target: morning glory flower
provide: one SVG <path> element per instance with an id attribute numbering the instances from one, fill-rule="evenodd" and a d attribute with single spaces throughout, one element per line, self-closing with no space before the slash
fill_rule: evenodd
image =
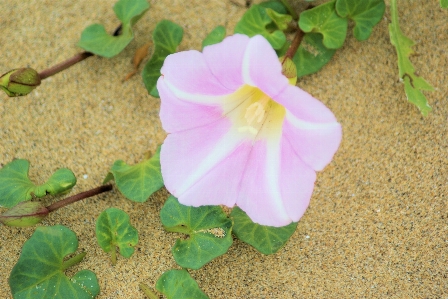
<path id="1" fill-rule="evenodd" d="M 165 60 L 157 86 L 161 100 L 160 116 L 163 128 L 168 133 L 161 150 L 161 168 L 166 188 L 183 204 L 190 206 L 212 205 L 239 206 L 254 222 L 264 225 L 280 227 L 299 220 L 308 206 L 314 186 L 317 171 L 322 170 L 332 159 L 341 141 L 341 127 L 332 112 L 323 104 L 301 89 L 291 84 L 282 73 L 282 66 L 275 52 L 266 39 L 261 36 L 249 37 L 237 34 L 224 39 L 221 43 L 205 47 L 202 53 L 195 51 L 187 51 L 169 55 Z"/>

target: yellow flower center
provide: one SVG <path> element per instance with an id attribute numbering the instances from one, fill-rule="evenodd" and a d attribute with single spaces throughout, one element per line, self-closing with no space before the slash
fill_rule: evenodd
<path id="1" fill-rule="evenodd" d="M 257 139 L 266 138 L 272 135 L 280 135 L 282 125 L 286 110 L 284 107 L 273 100 L 259 89 L 256 87 L 244 85 L 229 97 L 226 104 L 224 106 L 224 112 L 232 121 L 235 127 L 239 133 L 246 134 L 248 138 Z"/>

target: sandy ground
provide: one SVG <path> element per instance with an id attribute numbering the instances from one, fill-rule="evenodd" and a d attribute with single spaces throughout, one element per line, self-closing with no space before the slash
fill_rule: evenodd
<path id="1" fill-rule="evenodd" d="M 344 46 L 320 73 L 300 79 L 299 86 L 324 102 L 335 114 L 343 127 L 343 142 L 332 163 L 319 174 L 310 206 L 288 244 L 276 255 L 264 256 L 249 246 L 237 240 L 226 255 L 220 257 L 191 274 L 210 298 L 444 298 L 448 296 L 448 211 L 446 202 L 448 194 L 448 114 L 447 71 L 448 11 L 441 10 L 437 1 L 399 1 L 402 30 L 417 42 L 412 60 L 419 74 L 435 87 L 435 91 L 426 93 L 434 110 L 423 118 L 417 109 L 406 101 L 403 85 L 399 83 L 395 51 L 388 37 L 389 9 L 367 42 L 357 42 L 350 31 Z M 158 118 L 160 100 L 148 96 L 139 75 L 122 84 L 121 80 L 131 69 L 131 59 L 136 49 L 149 41 L 155 25 L 162 19 L 170 19 L 184 27 L 185 35 L 179 50 L 200 49 L 203 38 L 217 25 L 226 25 L 229 33 L 246 9 L 224 1 L 151 1 L 152 8 L 135 27 L 136 39 L 114 59 L 90 58 L 62 73 L 45 80 L 39 88 L 27 97 L 15 98 L 0 95 L 0 163 L 9 163 L 14 157 L 31 160 L 30 178 L 42 183 L 56 168 L 69 167 L 78 176 L 78 182 L 71 195 L 99 185 L 115 160 L 122 159 L 130 163 L 138 162 L 147 151 L 153 152 L 165 137 Z M 88 251 L 84 261 L 67 272 L 68 276 L 82 269 L 91 269 L 97 274 L 101 289 L 100 298 L 145 298 L 137 286 L 141 281 L 153 287 L 160 274 L 169 269 L 178 268 L 169 250 L 178 236 L 162 229 L 159 212 L 167 195 L 166 191 L 157 192 L 144 204 L 132 203 L 115 191 L 62 208 L 46 219 L 41 225 L 64 224 L 77 233 L 80 249 Z M 83 29 L 94 22 L 103 23 L 110 32 L 119 24 L 112 12 L 113 1 L 0 1 L 0 73 L 28 65 L 40 71 L 81 51 L 75 46 Z M 95 243 L 94 224 L 100 212 L 111 206 L 125 210 L 139 231 L 140 241 L 131 259 L 119 258 L 117 266 L 111 267 L 109 256 Z M 0 263 L 3 274 L 0 278 L 0 298 L 11 298 L 7 279 L 20 254 L 21 247 L 36 228 L 0 228 Z"/>

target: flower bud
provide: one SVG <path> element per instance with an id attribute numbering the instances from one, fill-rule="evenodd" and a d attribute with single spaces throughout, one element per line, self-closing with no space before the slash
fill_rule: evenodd
<path id="1" fill-rule="evenodd" d="M 279 59 L 282 65 L 282 74 L 288 78 L 289 82 L 291 85 L 295 85 L 297 81 L 297 71 L 295 63 L 288 57 L 283 57 L 285 56 L 279 58 Z"/>
<path id="2" fill-rule="evenodd" d="M 40 222 L 47 216 L 49 212 L 47 208 L 43 206 L 40 202 L 25 201 L 20 203 L 7 211 L 0 216 L 0 222 L 8 226 L 25 227 L 34 225 Z"/>
<path id="3" fill-rule="evenodd" d="M 28 68 L 21 68 L 19 69 L 12 70 L 4 74 L 0 78 L 0 87 L 11 97 L 21 96 L 26 95 L 32 91 L 36 87 L 41 84 L 41 80 L 39 75 L 34 69 Z"/>

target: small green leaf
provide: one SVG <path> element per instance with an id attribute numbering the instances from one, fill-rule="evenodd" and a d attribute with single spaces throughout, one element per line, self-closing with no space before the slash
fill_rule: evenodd
<path id="1" fill-rule="evenodd" d="M 273 23 L 275 26 L 275 24 L 268 14 L 267 9 L 259 5 L 252 5 L 250 9 L 246 11 L 246 12 L 241 19 L 237 24 L 234 32 L 244 34 L 250 37 L 257 35 L 261 35 L 265 37 L 269 42 L 274 49 L 281 49 L 286 41 L 286 37 L 284 33 L 276 28 L 271 28 Z"/>
<path id="2" fill-rule="evenodd" d="M 337 0 L 336 5 L 336 10 L 339 15 L 344 18 L 349 18 L 353 20 L 356 24 L 354 28 L 354 35 L 358 40 L 362 41 L 368 39 L 371 34 L 373 27 L 380 21 L 383 16 L 385 9 L 385 5 L 384 0 L 365 0 L 361 1 L 357 0 Z"/>
<path id="3" fill-rule="evenodd" d="M 179 25 L 167 20 L 162 20 L 157 25 L 153 33 L 153 37 L 154 51 L 152 56 L 145 66 L 142 75 L 145 86 L 149 94 L 155 97 L 159 97 L 156 85 L 157 81 L 161 74 L 160 71 L 163 65 L 165 58 L 169 55 L 175 53 L 177 48 L 181 42 L 183 37 L 183 29 Z"/>
<path id="4" fill-rule="evenodd" d="M 8 207 L 9 208 L 16 205 L 20 202 L 30 200 L 33 195 L 37 197 L 42 197 L 47 194 L 55 195 L 67 192 L 76 184 L 76 178 L 73 173 L 73 172 L 66 168 L 58 169 L 43 185 L 36 185 L 29 179 L 28 174 L 30 164 L 29 161 L 22 159 L 17 159 L 7 164 L 2 168 L 0 170 L 0 206 Z"/>
<path id="5" fill-rule="evenodd" d="M 269 0 L 271 1 L 262 2 L 258 4 L 260 6 L 265 8 L 269 8 L 280 14 L 288 14 L 288 10 L 285 6 L 284 4 L 279 1 L 275 0 Z"/>
<path id="6" fill-rule="evenodd" d="M 170 270 L 163 273 L 156 283 L 156 289 L 163 294 L 169 299 L 207 299 L 209 298 L 199 287 L 197 283 L 189 274 L 186 270 Z"/>
<path id="7" fill-rule="evenodd" d="M 105 252 L 112 252 L 113 265 L 116 261 L 115 254 L 116 247 L 119 247 L 121 256 L 128 258 L 134 253 L 134 247 L 138 242 L 138 232 L 136 228 L 131 225 L 129 217 L 127 213 L 117 208 L 108 208 L 99 215 L 96 224 L 96 235 L 98 243 Z"/>
<path id="8" fill-rule="evenodd" d="M 202 48 L 207 47 L 205 46 L 216 44 L 221 42 L 225 38 L 226 32 L 225 27 L 223 26 L 218 26 L 210 32 L 207 36 L 202 43 Z"/>
<path id="9" fill-rule="evenodd" d="M 78 46 L 97 55 L 110 58 L 120 53 L 130 42 L 133 38 L 132 26 L 138 21 L 149 8 L 148 0 L 119 0 L 114 6 L 114 12 L 122 24 L 121 34 L 118 36 L 112 36 L 107 33 L 103 25 L 97 24 L 90 25 L 82 32 L 80 41 L 78 42 Z"/>
<path id="10" fill-rule="evenodd" d="M 322 42 L 323 38 L 321 34 L 317 33 L 306 33 L 293 59 L 297 69 L 297 78 L 314 73 L 318 71 L 331 60 L 336 50 L 325 47 Z"/>
<path id="11" fill-rule="evenodd" d="M 280 14 L 275 11 L 275 10 L 268 8 L 267 7 L 266 12 L 268 15 L 276 25 L 279 30 L 283 31 L 287 29 L 288 27 L 289 22 L 293 21 L 292 20 L 292 16 L 285 14 Z"/>
<path id="12" fill-rule="evenodd" d="M 299 27 L 305 32 L 315 32 L 323 34 L 323 44 L 330 49 L 337 49 L 342 47 L 346 36 L 347 28 L 347 19 L 339 17 L 335 9 L 335 0 L 330 2 L 326 3 L 305 11 L 301 13 L 299 21 Z"/>
<path id="13" fill-rule="evenodd" d="M 68 266 L 72 265 L 80 261 L 85 254 L 80 254 L 66 261 L 62 260 L 67 256 L 75 252 L 78 247 L 78 241 L 74 232 L 64 226 L 58 225 L 50 227 L 38 227 L 29 240 L 25 242 L 21 254 L 17 263 L 13 268 L 9 278 L 9 284 L 14 298 L 44 299 L 48 298 L 63 299 L 88 299 L 95 298 L 100 291 L 96 276 L 94 273 L 88 270 L 82 270 L 69 279 L 64 273 Z"/>
<path id="14" fill-rule="evenodd" d="M 440 4 L 441 8 L 448 8 L 448 0 L 440 0 Z"/>
<path id="15" fill-rule="evenodd" d="M 127 198 L 132 201 L 139 202 L 145 202 L 150 196 L 164 185 L 160 167 L 160 146 L 154 155 L 149 159 L 147 159 L 135 165 L 127 165 L 124 161 L 120 160 L 115 161 L 111 168 L 110 172 L 106 177 L 103 183 L 106 183 L 112 179 L 115 180 L 118 190 Z"/>
<path id="16" fill-rule="evenodd" d="M 412 103 L 418 107 L 423 115 L 426 116 L 431 109 L 426 98 L 420 90 L 427 90 L 429 91 L 434 90 L 432 86 L 423 79 L 415 74 L 415 70 L 409 58 L 409 57 L 413 52 L 411 47 L 415 44 L 413 40 L 404 35 L 399 26 L 398 14 L 396 0 L 391 0 L 391 9 L 392 21 L 389 25 L 389 31 L 391 43 L 395 46 L 398 58 L 399 76 L 401 80 L 403 80 L 405 87 L 405 91 L 408 101 Z"/>
<path id="17" fill-rule="evenodd" d="M 178 239 L 172 250 L 173 255 L 177 263 L 184 268 L 198 269 L 215 258 L 226 253 L 232 242 L 231 229 L 232 231 L 232 222 L 225 214 L 219 206 L 210 206 L 192 207 L 181 205 L 175 197 L 170 196 L 165 203 L 160 213 L 161 221 L 167 231 L 189 234 L 189 238 L 185 240 Z"/>
<path id="18" fill-rule="evenodd" d="M 297 221 L 283 227 L 273 227 L 260 225 L 255 223 L 248 217 L 246 213 L 236 206 L 231 213 L 231 217 L 234 222 L 233 232 L 238 239 L 251 245 L 260 252 L 267 255 L 275 253 L 284 246 L 294 232 L 297 226 Z"/>

